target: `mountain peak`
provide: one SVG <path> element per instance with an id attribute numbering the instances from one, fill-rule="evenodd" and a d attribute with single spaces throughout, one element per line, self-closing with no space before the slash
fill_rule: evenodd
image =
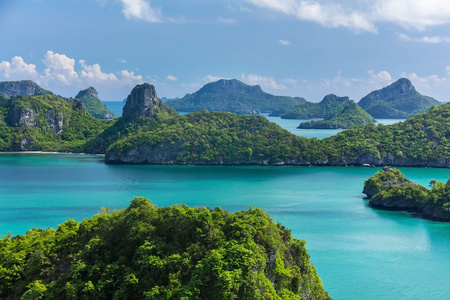
<path id="1" fill-rule="evenodd" d="M 140 117 L 141 116 L 150 117 L 154 117 L 158 112 L 162 110 L 167 111 L 173 111 L 163 103 L 157 96 L 156 91 L 154 86 L 147 83 L 143 83 L 134 87 L 127 99 L 125 106 L 123 108 L 123 112 L 122 116 L 124 119 Z"/>
<path id="2" fill-rule="evenodd" d="M 21 81 L 6 81 L 0 82 L 0 94 L 3 94 L 9 97 L 13 96 L 17 96 L 21 95 L 26 96 L 53 95 L 53 93 L 40 87 L 38 84 L 30 80 L 23 80 Z"/>

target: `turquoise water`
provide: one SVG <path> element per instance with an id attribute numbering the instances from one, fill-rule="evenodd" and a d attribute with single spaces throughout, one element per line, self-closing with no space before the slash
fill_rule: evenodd
<path id="1" fill-rule="evenodd" d="M 22 234 L 32 227 L 53 227 L 70 217 L 80 221 L 97 213 L 100 207 L 124 208 L 134 196 L 145 196 L 161 207 L 183 202 L 191 206 L 219 206 L 230 211 L 245 209 L 249 206 L 260 207 L 267 211 L 275 221 L 279 221 L 292 230 L 293 236 L 306 240 L 311 258 L 326 289 L 334 299 L 446 299 L 450 293 L 448 281 L 450 277 L 450 224 L 434 222 L 418 219 L 405 212 L 392 212 L 376 210 L 369 207 L 361 192 L 365 180 L 380 168 L 344 167 L 221 167 L 104 165 L 102 156 L 61 154 L 1 153 L 0 161 L 0 234 L 5 235 L 9 230 L 13 234 Z M 401 168 L 407 177 L 426 186 L 432 178 L 445 182 L 450 176 L 450 169 L 433 169 Z"/>
<path id="2" fill-rule="evenodd" d="M 110 111 L 114 113 L 116 117 L 118 117 L 122 115 L 122 109 L 124 105 L 125 104 L 121 101 L 102 101 L 107 107 Z"/>

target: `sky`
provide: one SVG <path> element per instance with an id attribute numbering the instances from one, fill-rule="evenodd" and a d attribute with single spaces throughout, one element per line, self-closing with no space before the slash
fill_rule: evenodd
<path id="1" fill-rule="evenodd" d="M 309 101 L 318 102 L 326 95 L 332 93 L 358 101 L 370 92 L 388 85 L 402 77 L 409 78 L 419 92 L 442 101 L 450 101 L 450 2 L 443 0 L 188 0 L 0 0 L 0 81 L 6 81 L 30 79 L 59 95 L 73 98 L 80 90 L 95 86 L 102 101 L 122 101 L 135 85 L 145 82 L 155 85 L 159 97 L 180 97 L 198 90 L 206 83 L 222 79 L 237 79 L 251 85 L 260 85 L 264 91 L 272 94 L 303 97 Z"/>

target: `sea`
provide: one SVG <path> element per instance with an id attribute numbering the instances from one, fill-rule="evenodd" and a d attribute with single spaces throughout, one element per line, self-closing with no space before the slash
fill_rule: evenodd
<path id="1" fill-rule="evenodd" d="M 105 165 L 103 155 L 43 153 L 0 153 L 0 235 L 13 234 L 24 234 L 31 228 L 54 228 L 70 218 L 80 221 L 99 213 L 102 206 L 120 210 L 127 207 L 134 196 L 145 196 L 158 206 L 167 206 L 184 203 L 190 206 L 221 207 L 231 212 L 246 210 L 251 206 L 263 208 L 275 222 L 280 222 L 292 231 L 293 237 L 306 240 L 308 252 L 325 288 L 334 299 L 450 299 L 450 223 L 435 222 L 421 219 L 408 212 L 378 210 L 370 207 L 362 192 L 364 181 L 382 168 L 346 167 L 244 167 Z M 412 168 L 399 168 L 408 178 L 425 186 L 433 179 L 446 182 L 450 176 L 450 169 Z M 280 125 L 288 128 L 288 120 L 278 119 Z"/>

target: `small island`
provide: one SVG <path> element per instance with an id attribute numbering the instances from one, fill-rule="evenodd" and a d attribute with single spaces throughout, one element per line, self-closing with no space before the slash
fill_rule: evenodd
<path id="1" fill-rule="evenodd" d="M 430 180 L 430 189 L 409 180 L 397 169 L 384 167 L 382 171 L 378 171 L 375 175 L 365 181 L 363 192 L 370 199 L 369 204 L 371 207 L 392 210 L 402 210 L 414 212 L 422 218 L 437 221 L 441 221 L 450 222 L 450 180 L 446 183 L 438 182 L 435 180 Z"/>
<path id="2" fill-rule="evenodd" d="M 290 230 L 279 223 L 275 224 L 269 216 L 260 209 L 252 209 L 230 213 L 218 207 L 211 209 L 204 207 L 191 208 L 185 205 L 158 208 L 145 198 L 136 197 L 127 208 L 120 211 L 103 208 L 102 213 L 79 223 L 71 218 L 56 229 L 31 229 L 24 235 L 13 236 L 9 235 L 0 239 L 0 298 L 8 300 L 25 299 L 282 299 L 331 299 L 323 287 L 305 247 L 305 241 L 293 238 Z"/>

